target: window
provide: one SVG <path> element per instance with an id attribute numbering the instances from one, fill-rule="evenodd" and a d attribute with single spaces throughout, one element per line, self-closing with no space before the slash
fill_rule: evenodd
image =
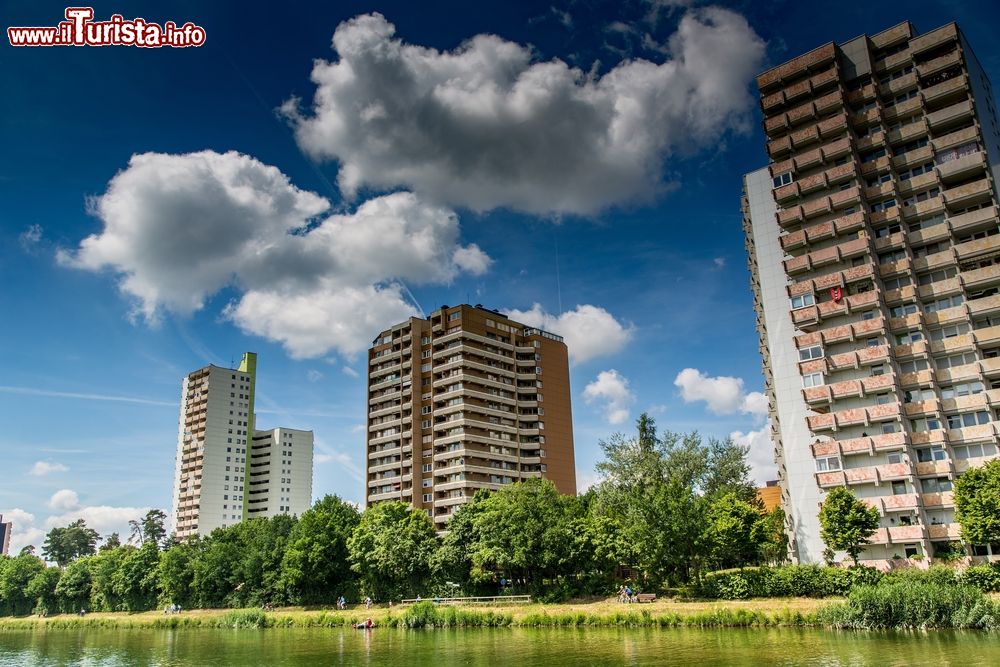
<path id="1" fill-rule="evenodd" d="M 426 503 L 432 502 L 433 498 L 433 494 L 423 494 L 422 496 L 422 500 L 425 504 Z"/>
<path id="2" fill-rule="evenodd" d="M 422 465 L 422 472 L 426 473 L 432 471 L 432 464 L 430 463 L 426 463 Z"/>
<path id="3" fill-rule="evenodd" d="M 945 218 L 943 214 L 942 214 L 923 220 L 919 220 L 908 223 L 908 227 L 911 232 L 927 229 L 945 222 Z"/>
<path id="4" fill-rule="evenodd" d="M 958 397 L 978 394 L 984 391 L 984 383 L 977 381 L 974 382 L 964 383 L 954 385 L 947 387 L 942 387 L 941 392 L 941 399 L 952 399 Z"/>
<path id="5" fill-rule="evenodd" d="M 794 297 L 791 298 L 791 307 L 793 310 L 814 305 L 815 301 L 814 295 L 810 293 Z"/>
<path id="6" fill-rule="evenodd" d="M 910 361 L 898 362 L 900 373 L 904 374 L 916 372 L 929 369 L 929 362 L 925 359 L 915 359 Z"/>
<path id="7" fill-rule="evenodd" d="M 891 252 L 885 253 L 878 255 L 878 260 L 881 265 L 904 260 L 907 256 L 905 250 L 896 250 Z"/>
<path id="8" fill-rule="evenodd" d="M 898 422 L 882 422 L 880 430 L 882 434 L 897 433 L 900 429 Z"/>
<path id="9" fill-rule="evenodd" d="M 902 454 L 897 452 L 898 453 L 891 453 L 887 455 L 887 462 L 890 464 L 898 464 L 903 462 L 903 458 Z"/>
<path id="10" fill-rule="evenodd" d="M 432 487 L 433 483 L 433 480 L 428 478 L 429 479 L 423 479 L 422 482 L 422 488 L 428 488 Z"/>
<path id="11" fill-rule="evenodd" d="M 896 396 L 891 393 L 881 393 L 875 395 L 876 403 L 878 405 L 882 405 L 892 403 L 897 401 Z"/>
<path id="12" fill-rule="evenodd" d="M 822 373 L 812 373 L 803 376 L 803 386 L 807 388 L 824 385 L 824 379 Z"/>
<path id="13" fill-rule="evenodd" d="M 974 352 L 963 353 L 935 359 L 936 367 L 940 370 L 952 368 L 974 363 L 978 360 Z"/>
<path id="14" fill-rule="evenodd" d="M 872 205 L 871 210 L 873 213 L 882 212 L 897 206 L 897 201 L 894 199 L 889 199 Z"/>
<path id="15" fill-rule="evenodd" d="M 884 289 L 889 290 L 900 289 L 911 285 L 912 281 L 910 275 L 905 275 L 903 276 L 883 281 Z"/>
<path id="16" fill-rule="evenodd" d="M 823 351 L 821 346 L 811 346 L 811 347 L 800 349 L 799 352 L 800 361 L 805 361 L 822 358 L 823 356 Z"/>
<path id="17" fill-rule="evenodd" d="M 450 313 L 448 319 L 449 321 L 453 321 L 458 320 L 461 318 L 461 311 L 455 311 L 457 312 Z"/>
<path id="18" fill-rule="evenodd" d="M 773 187 L 776 188 L 786 185 L 790 184 L 793 180 L 791 172 L 785 172 L 778 175 L 773 178 Z"/>
<path id="19" fill-rule="evenodd" d="M 913 389 L 911 390 L 906 390 L 904 394 L 904 403 L 914 403 L 932 400 L 935 398 L 934 390 L 929 389 Z"/>
<path id="20" fill-rule="evenodd" d="M 991 421 L 989 412 L 985 411 L 974 412 L 952 415 L 947 415 L 946 419 L 949 429 L 953 429 L 970 427 L 987 424 Z"/>
<path id="21" fill-rule="evenodd" d="M 918 305 L 910 303 L 897 306 L 890 309 L 890 317 L 897 318 L 917 313 L 919 310 Z"/>
<path id="22" fill-rule="evenodd" d="M 918 418 L 910 421 L 912 432 L 924 432 L 941 429 L 941 421 L 935 418 Z"/>
<path id="23" fill-rule="evenodd" d="M 961 294 L 943 298 L 930 303 L 925 304 L 924 308 L 927 313 L 933 313 L 944 309 L 958 306 L 964 303 L 964 298 Z"/>
<path id="24" fill-rule="evenodd" d="M 816 459 L 816 469 L 820 472 L 841 470 L 841 465 L 840 458 L 836 456 L 821 458 Z"/>
<path id="25" fill-rule="evenodd" d="M 922 332 L 916 331 L 902 333 L 896 336 L 896 345 L 903 345 L 912 344 L 923 340 Z"/>
<path id="26" fill-rule="evenodd" d="M 871 377 L 874 377 L 884 375 L 886 371 L 885 366 L 881 364 L 871 366 L 869 373 Z"/>
<path id="27" fill-rule="evenodd" d="M 932 162 L 927 163 L 914 167 L 909 170 L 900 173 L 898 178 L 902 181 L 908 180 L 916 176 L 931 172 L 933 170 L 934 166 Z"/>
<path id="28" fill-rule="evenodd" d="M 902 495 L 907 493 L 907 484 L 905 480 L 900 480 L 896 481 L 892 481 L 891 486 L 893 495 Z"/>
<path id="29" fill-rule="evenodd" d="M 939 493 L 953 490 L 952 481 L 946 477 L 920 479 L 923 493 Z"/>
<path id="30" fill-rule="evenodd" d="M 969 329 L 969 324 L 961 323 L 959 324 L 953 325 L 931 330 L 929 332 L 929 336 L 931 340 L 938 341 L 959 336 L 968 333 Z"/>
<path id="31" fill-rule="evenodd" d="M 897 233 L 901 232 L 901 226 L 898 224 L 893 224 L 888 226 L 879 228 L 875 230 L 874 234 L 876 238 L 885 238 Z"/>
<path id="32" fill-rule="evenodd" d="M 942 461 L 947 459 L 947 456 L 943 448 L 939 446 L 928 448 L 921 448 L 916 450 L 917 458 L 918 462 L 925 463 L 935 461 Z"/>
<path id="33" fill-rule="evenodd" d="M 421 414 L 423 415 L 430 414 L 433 410 L 432 406 L 424 406 L 422 407 L 421 408 Z"/>
<path id="34" fill-rule="evenodd" d="M 432 420 L 422 420 L 421 424 L 421 428 L 425 429 L 427 428 L 431 428 L 432 424 Z"/>
<path id="35" fill-rule="evenodd" d="M 954 454 L 956 459 L 963 460 L 971 458 L 977 458 L 993 456 L 997 453 L 996 445 L 989 443 L 975 443 L 977 444 L 962 445 L 953 447 Z"/>

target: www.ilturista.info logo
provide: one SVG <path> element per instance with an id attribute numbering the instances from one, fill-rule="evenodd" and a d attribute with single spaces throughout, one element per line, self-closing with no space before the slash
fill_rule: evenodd
<path id="1" fill-rule="evenodd" d="M 108 21 L 93 21 L 94 11 L 92 7 L 69 7 L 65 9 L 65 20 L 54 27 L 8 27 L 7 31 L 10 44 L 15 47 L 88 46 L 133 46 L 147 48 L 172 47 L 197 47 L 205 44 L 206 32 L 204 28 L 189 22 L 179 26 L 173 21 L 168 21 L 161 25 L 138 18 L 127 20 L 121 15 L 113 14 Z"/>

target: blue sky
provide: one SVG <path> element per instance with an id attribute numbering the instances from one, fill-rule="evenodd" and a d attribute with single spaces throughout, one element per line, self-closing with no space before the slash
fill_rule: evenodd
<path id="1" fill-rule="evenodd" d="M 912 20 L 919 32 L 958 20 L 991 78 L 1000 82 L 1000 52 L 991 37 L 1000 12 L 991 2 L 834 3 L 750 2 L 687 5 L 675 2 L 576 0 L 532 3 L 282 3 L 280 12 L 260 3 L 95 3 L 95 15 L 195 23 L 207 29 L 206 46 L 188 49 L 82 48 L 18 49 L 0 43 L 0 255 L 0 461 L 0 512 L 15 520 L 15 547 L 40 540 L 45 530 L 82 515 L 103 533 L 120 527 L 146 507 L 170 507 L 181 377 L 206 363 L 228 364 L 248 349 L 259 353 L 258 424 L 314 429 L 317 441 L 314 492 L 363 501 L 364 348 L 376 332 L 401 314 L 466 301 L 517 312 L 552 330 L 572 329 L 574 422 L 580 486 L 592 481 L 598 441 L 649 410 L 662 428 L 751 441 L 757 473 L 769 475 L 760 366 L 739 213 L 742 174 L 766 163 L 751 75 L 811 48 Z M 5 3 L 4 27 L 56 25 L 64 5 L 15 0 Z"/>

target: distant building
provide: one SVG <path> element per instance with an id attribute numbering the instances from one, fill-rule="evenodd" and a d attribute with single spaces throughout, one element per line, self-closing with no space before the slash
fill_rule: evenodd
<path id="1" fill-rule="evenodd" d="M 768 481 L 765 486 L 757 488 L 757 496 L 763 504 L 766 512 L 770 512 L 781 507 L 781 489 L 777 480 L 772 481 Z"/>
<path id="2" fill-rule="evenodd" d="M 567 347 L 561 337 L 508 319 L 504 314 L 477 306 L 442 306 L 426 319 L 412 318 L 378 334 L 368 354 L 368 424 L 366 450 L 366 504 L 399 499 L 425 511 L 442 529 L 458 506 L 467 502 L 478 489 L 498 489 L 508 483 L 535 477 L 550 478 L 561 493 L 575 495 L 576 485 Z"/>
<path id="3" fill-rule="evenodd" d="M 174 487 L 173 528 L 176 536 L 182 539 L 196 535 L 206 535 L 216 528 L 232 525 L 250 516 L 272 516 L 278 513 L 301 513 L 311 505 L 312 461 L 312 432 L 282 429 L 256 432 L 254 406 L 257 355 L 247 351 L 238 367 L 233 369 L 209 365 L 191 373 L 183 380 Z M 253 446 L 257 435 L 270 439 L 255 451 Z M 251 485 L 253 481 L 262 492 L 252 494 L 254 502 L 251 506 Z M 290 437 L 282 437 L 283 432 L 294 438 L 294 446 L 288 447 Z M 252 470 L 261 471 L 255 479 Z"/>
<path id="4" fill-rule="evenodd" d="M 268 431 L 255 431 L 251 448 L 251 461 L 247 490 L 247 517 L 271 517 L 281 514 L 300 515 L 311 507 L 312 491 L 313 432 L 279 427 Z"/>
<path id="5" fill-rule="evenodd" d="M 0 555 L 8 555 L 11 536 L 13 527 L 11 522 L 3 522 L 3 518 L 0 514 Z"/>
<path id="6" fill-rule="evenodd" d="M 880 513 L 880 525 L 861 557 L 865 564 L 884 568 L 905 557 L 933 557 L 936 549 L 960 539 L 952 489 L 958 475 L 997 456 L 1000 425 L 1000 227 L 997 180 L 1000 176 L 1000 128 L 988 79 L 959 28 L 954 22 L 921 35 L 907 21 L 880 33 L 820 47 L 758 75 L 770 165 L 744 177 L 744 221 L 772 427 L 793 560 L 804 563 L 822 563 L 824 546 L 817 513 L 828 489 L 844 486 Z M 972 545 L 971 556 L 1000 556 L 997 545 Z"/>

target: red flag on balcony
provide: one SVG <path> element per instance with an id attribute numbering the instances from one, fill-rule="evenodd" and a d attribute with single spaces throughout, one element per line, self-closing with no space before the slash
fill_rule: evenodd
<path id="1" fill-rule="evenodd" d="M 830 287 L 830 295 L 834 302 L 838 303 L 842 300 L 843 296 L 843 288 L 840 286 Z"/>

